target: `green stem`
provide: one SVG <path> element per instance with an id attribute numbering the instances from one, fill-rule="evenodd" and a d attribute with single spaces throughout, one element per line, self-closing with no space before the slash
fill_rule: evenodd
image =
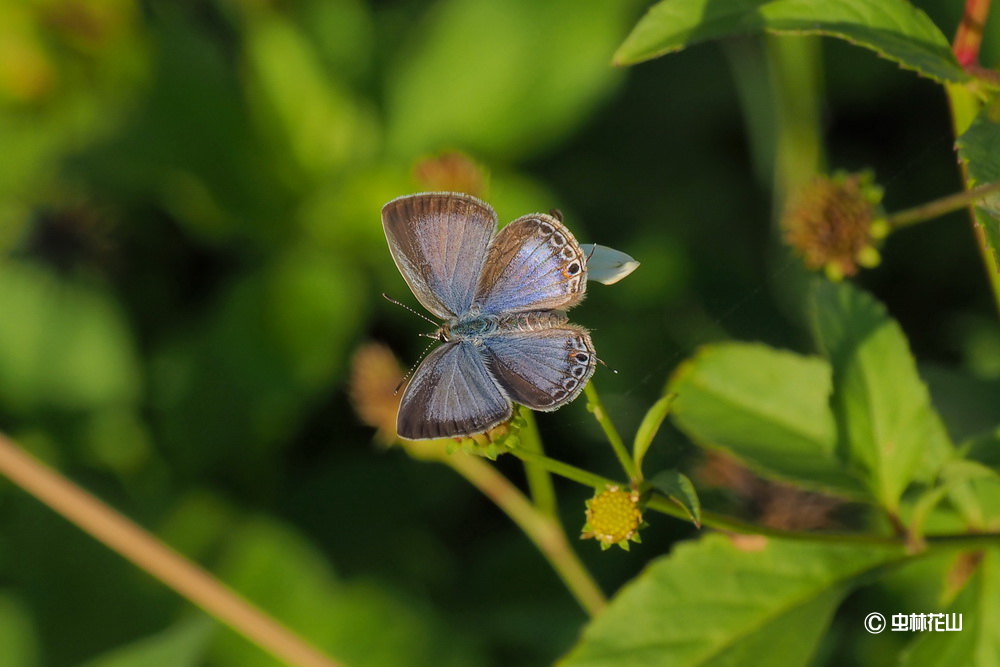
<path id="1" fill-rule="evenodd" d="M 525 472 L 531 498 L 538 509 L 555 521 L 559 522 L 556 497 L 551 477 L 548 471 L 543 467 L 531 462 L 525 461 Z M 525 420 L 526 424 L 519 432 L 519 441 L 522 448 L 535 454 L 544 456 L 544 451 L 534 415 L 530 410 L 522 408 L 519 415 Z"/>
<path id="2" fill-rule="evenodd" d="M 701 516 L 703 526 L 722 531 L 775 538 L 826 543 L 863 544 L 887 548 L 907 547 L 909 543 L 906 536 L 895 537 L 860 533 L 826 533 L 783 530 L 760 525 L 736 518 L 703 510 Z M 624 486 L 621 482 L 605 478 L 564 463 L 520 449 L 512 449 L 511 453 L 524 461 L 530 459 L 550 472 L 595 489 L 603 489 L 609 486 Z M 924 538 L 927 544 L 938 548 L 969 549 L 1000 545 L 1000 533 L 968 533 L 928 536 Z M 661 495 L 653 495 L 646 504 L 647 509 L 687 521 L 691 519 L 685 510 L 668 498 Z"/>
<path id="3" fill-rule="evenodd" d="M 588 401 L 588 407 L 600 424 L 629 480 L 635 480 L 637 476 L 637 468 L 622 439 L 607 413 L 602 403 L 593 381 L 586 384 L 585 391 Z"/>
<path id="4" fill-rule="evenodd" d="M 895 229 L 936 218 L 947 213 L 962 209 L 992 193 L 1000 191 L 1000 180 L 987 184 L 981 185 L 966 191 L 950 195 L 888 216 L 887 221 L 890 226 Z"/>
<path id="5" fill-rule="evenodd" d="M 538 509 L 505 477 L 481 458 L 459 454 L 448 455 L 442 441 L 401 441 L 403 445 L 414 458 L 444 463 L 456 471 L 494 502 L 525 534 L 532 541 L 547 560 L 581 606 L 590 616 L 594 616 L 606 606 L 606 598 L 571 546 L 561 524 Z M 543 455 L 528 453 L 532 456 L 547 459 Z"/>
<path id="6" fill-rule="evenodd" d="M 266 614 L 199 566 L 182 556 L 157 538 L 56 471 L 50 468 L 23 450 L 13 441 L 0 434 L 0 473 L 83 531 L 164 584 L 272 655 L 278 662 L 299 667 L 336 667 L 334 661 L 280 623 Z"/>
<path id="7" fill-rule="evenodd" d="M 947 84 L 946 88 L 951 110 L 954 136 L 959 137 L 969 128 L 982 107 L 982 103 L 975 93 L 967 86 L 956 84 Z M 983 226 L 978 220 L 976 210 L 970 210 L 974 237 L 976 241 L 998 313 L 1000 315 L 1000 262 L 989 243 Z M 965 183 L 969 182 L 968 171 L 964 163 L 961 167 Z"/>
<path id="8" fill-rule="evenodd" d="M 958 61 L 965 69 L 975 65 L 978 61 L 983 31 L 988 17 L 991 1 L 987 0 L 966 0 L 965 10 L 953 44 L 953 51 Z"/>
<path id="9" fill-rule="evenodd" d="M 708 511 L 702 511 L 702 524 L 707 527 L 724 531 L 743 534 L 813 542 L 852 544 L 863 544 L 877 547 L 890 548 L 909 547 L 907 536 L 893 537 L 859 533 L 825 533 L 783 530 L 767 527 Z M 930 546 L 938 548 L 947 548 L 960 550 L 1000 546 L 1000 533 L 967 533 L 959 534 L 924 536 L 924 541 Z M 649 509 L 681 519 L 690 520 L 685 511 L 670 500 L 662 496 L 654 495 L 646 505 Z"/>
<path id="10" fill-rule="evenodd" d="M 509 449 L 510 453 L 525 462 L 585 486 L 589 486 L 602 491 L 609 486 L 625 486 L 618 482 L 589 472 L 579 468 L 534 452 L 519 447 Z"/>

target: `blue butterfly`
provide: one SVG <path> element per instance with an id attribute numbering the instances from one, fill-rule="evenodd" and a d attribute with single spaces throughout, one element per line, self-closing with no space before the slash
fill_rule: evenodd
<path id="1" fill-rule="evenodd" d="M 498 219 L 491 206 L 472 196 L 455 193 L 421 193 L 393 199 L 382 208 L 382 221 L 390 250 L 398 269 L 421 304 L 444 323 L 434 335 L 444 344 L 429 354 L 419 366 L 402 395 L 397 420 L 398 435 L 411 440 L 469 436 L 485 432 L 512 418 L 514 402 L 536 410 L 553 411 L 577 397 L 594 372 L 597 358 L 587 329 L 570 323 L 564 312 L 584 299 L 587 282 L 587 257 L 569 230 L 553 216 L 537 213 L 520 217 L 495 234 Z"/>

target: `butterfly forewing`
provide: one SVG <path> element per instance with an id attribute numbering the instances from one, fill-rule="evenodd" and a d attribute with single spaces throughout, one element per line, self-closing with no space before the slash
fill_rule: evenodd
<path id="1" fill-rule="evenodd" d="M 414 294 L 424 307 L 440 319 L 449 319 L 468 311 L 475 296 L 480 273 L 490 240 L 497 226 L 497 216 L 489 205 L 470 195 L 454 193 L 424 193 L 401 197 L 388 202 L 382 209 L 383 226 L 391 253 L 398 268 Z"/>
<path id="2" fill-rule="evenodd" d="M 404 438 L 416 440 L 470 435 L 484 432 L 512 417 L 512 406 L 486 368 L 482 355 L 472 343 L 463 341 L 447 343 L 433 351 L 420 365 L 405 390 L 401 400 L 397 420 L 397 432 Z"/>
<path id="3" fill-rule="evenodd" d="M 554 410 L 577 397 L 595 370 L 596 357 L 589 334 L 583 327 L 568 324 L 561 326 L 532 331 L 511 331 L 502 336 L 488 338 L 483 348 L 488 367 L 505 392 L 514 401 L 535 410 Z"/>
<path id="4" fill-rule="evenodd" d="M 489 246 L 475 298 L 484 313 L 514 312 L 568 309 L 583 299 L 586 288 L 586 258 L 572 234 L 555 218 L 542 214 L 532 214 L 513 221 L 498 233 Z"/>

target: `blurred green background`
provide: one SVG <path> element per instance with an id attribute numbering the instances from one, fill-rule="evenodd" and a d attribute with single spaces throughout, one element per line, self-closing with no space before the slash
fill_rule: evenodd
<path id="1" fill-rule="evenodd" d="M 378 446 L 351 406 L 348 387 L 353 352 L 372 339 L 390 345 L 407 365 L 419 358 L 428 324 L 381 299 L 382 291 L 417 306 L 388 255 L 378 215 L 385 200 L 449 182 L 452 150 L 467 156 L 458 179 L 486 177 L 483 193 L 504 220 L 558 206 L 579 240 L 620 248 L 643 263 L 634 275 L 612 287 L 596 285 L 572 319 L 591 328 L 598 352 L 618 373 L 600 369 L 594 379 L 621 431 L 631 433 L 677 364 L 703 343 L 730 338 L 812 352 L 800 299 L 807 276 L 776 240 L 773 172 L 775 123 L 768 76 L 774 41 L 757 36 L 697 47 L 626 70 L 611 68 L 610 57 L 647 5 L 637 2 L 443 0 L 366 3 L 356 0 L 38 0 L 0 3 L 0 429 L 348 664 L 547 664 L 569 648 L 586 618 L 536 550 L 496 508 L 451 471 Z M 274 664 L 266 656 L 3 480 L 0 484 L 0 665 Z M 883 265 L 859 278 L 902 323 L 942 413 L 963 436 L 997 420 L 969 404 L 1000 406 L 1000 333 L 966 215 L 959 213 L 897 234 L 885 246 Z M 945 98 L 939 86 L 859 48 L 816 40 L 822 134 L 829 168 L 874 168 L 891 211 L 961 189 Z M 616 462 L 581 401 L 538 420 L 550 455 L 612 476 Z M 609 594 L 693 528 L 675 520 L 654 516 L 641 544 L 628 553 L 580 542 L 579 550 Z M 860 637 L 863 598 L 830 636 L 868 665 L 892 637 Z M 650 464 L 696 466 L 697 452 L 669 430 L 649 454 Z M 589 490 L 558 482 L 567 529 L 578 530 Z M 951 36 L 960 18 L 959 2 L 915 1 Z M 517 462 L 502 460 L 496 466 L 522 483 Z M 997 40 L 986 41 L 983 63 L 997 62 Z"/>

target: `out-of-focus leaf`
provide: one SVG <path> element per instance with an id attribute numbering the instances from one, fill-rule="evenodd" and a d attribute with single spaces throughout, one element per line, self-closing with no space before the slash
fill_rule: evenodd
<path id="1" fill-rule="evenodd" d="M 505 158 L 536 154 L 571 133 L 620 80 L 621 73 L 606 67 L 607 59 L 633 15 L 631 1 L 586 3 L 563 0 L 536 2 L 532 0 L 509 0 L 500 4 L 489 0 L 445 0 L 437 4 L 426 22 L 410 32 L 418 39 L 397 54 L 397 67 L 388 83 L 387 105 L 390 147 L 406 156 L 453 147 Z"/>
<path id="2" fill-rule="evenodd" d="M 161 436 L 182 466 L 196 469 L 220 464 L 249 474 L 271 465 L 275 448 L 288 439 L 312 401 L 342 369 L 350 344 L 364 320 L 362 314 L 368 303 L 367 291 L 359 286 L 357 270 L 334 256 L 298 246 L 274 258 L 271 263 L 227 289 L 206 328 L 167 347 L 157 363 L 154 388 L 161 414 Z"/>
<path id="3" fill-rule="evenodd" d="M 873 50 L 903 67 L 940 81 L 961 82 L 969 78 L 951 53 L 948 40 L 924 13 L 904 0 L 843 0 L 819 3 L 806 0 L 742 0 L 735 2 L 716 2 L 712 0 L 664 0 L 651 8 L 635 27 L 616 53 L 614 60 L 619 65 L 635 64 L 700 42 L 732 35 L 763 31 L 779 34 L 816 34 L 834 36 Z"/>
<path id="4" fill-rule="evenodd" d="M 564 661 L 567 666 L 596 665 L 758 665 L 765 654 L 770 665 L 807 665 L 838 604 L 856 579 L 878 568 L 903 559 L 902 550 L 786 541 L 759 537 L 732 540 L 721 535 L 709 535 L 696 542 L 678 545 L 670 556 L 657 559 L 618 593 L 607 609 L 586 628 L 580 642 Z"/>
<path id="5" fill-rule="evenodd" d="M 980 112 L 969 128 L 956 142 L 960 158 L 967 166 L 970 186 L 982 185 L 1000 180 L 1000 106 L 987 105 Z M 1000 193 L 995 192 L 974 205 L 977 224 L 981 226 L 985 234 L 987 244 L 993 254 L 998 266 L 1000 266 Z"/>
<path id="6" fill-rule="evenodd" d="M 954 485 L 950 489 L 950 499 L 961 511 L 963 518 L 970 523 L 971 527 L 979 531 L 1000 531 L 1000 428 L 973 438 L 962 445 L 961 449 L 965 454 L 965 460 L 952 462 L 949 467 L 961 464 L 961 468 L 955 468 L 952 477 L 961 480 L 962 484 Z"/>
<path id="7" fill-rule="evenodd" d="M 401 664 L 472 665 L 483 661 L 449 626 L 441 621 L 426 607 L 408 600 L 377 581 L 338 582 L 334 577 L 321 555 L 288 528 L 259 519 L 239 526 L 231 532 L 229 544 L 218 571 L 227 583 L 322 650 L 349 665 L 397 665 Z M 227 629 L 219 631 L 210 653 L 212 664 L 222 667 L 276 667 L 280 663 L 240 636 Z"/>
<path id="8" fill-rule="evenodd" d="M 328 72 L 349 75 L 353 80 L 367 74 L 376 57 L 374 46 L 373 6 L 363 0 L 339 0 L 333 3 L 322 0 L 308 0 L 298 5 L 301 29 L 309 35 Z"/>
<path id="9" fill-rule="evenodd" d="M 950 494 L 953 502 L 962 512 L 963 516 L 973 529 L 980 531 L 989 530 L 990 518 L 996 517 L 1000 518 L 1000 505 L 996 502 L 1000 497 L 997 493 L 1000 489 L 1000 473 L 981 463 L 966 459 L 954 459 L 947 462 L 942 468 L 937 485 L 921 495 L 913 505 L 910 521 L 910 530 L 917 535 L 924 535 L 923 525 L 932 511 L 944 497 Z M 992 495 L 992 502 L 987 502 L 985 506 L 981 503 L 982 496 L 978 493 L 984 490 Z"/>
<path id="10" fill-rule="evenodd" d="M 19 601 L 13 597 L 6 594 L 0 594 L 0 648 L 0 667 L 33 667 L 38 664 L 39 652 L 38 639 L 34 624 L 30 616 Z"/>
<path id="11" fill-rule="evenodd" d="M 937 475 L 942 465 L 953 453 L 953 447 L 938 414 L 932 407 L 927 389 L 917 373 L 915 363 L 902 330 L 874 298 L 846 283 L 836 285 L 823 281 L 814 287 L 816 337 L 833 367 L 833 409 L 837 422 L 841 455 L 864 476 L 874 497 L 890 511 L 896 511 L 903 492 L 914 480 L 928 481 Z"/>
<path id="12" fill-rule="evenodd" d="M 146 425 L 133 408 L 122 408 L 117 406 L 95 411 L 88 419 L 85 438 L 86 450 L 96 464 L 115 472 L 123 478 L 136 473 L 152 458 L 154 449 Z"/>
<path id="13" fill-rule="evenodd" d="M 167 665 L 171 667 L 195 667 L 205 664 L 205 656 L 209 642 L 217 626 L 210 618 L 199 615 L 180 622 L 161 632 L 128 645 L 113 650 L 99 657 L 84 663 L 85 667 L 163 667 Z"/>
<path id="14" fill-rule="evenodd" d="M 961 631 L 930 631 L 918 632 L 909 650 L 904 654 L 901 664 L 907 667 L 935 667 L 939 665 L 1000 665 L 1000 644 L 997 637 L 997 629 L 1000 625 L 1000 550 L 995 548 L 985 550 L 975 572 L 954 602 L 945 612 L 948 616 L 948 627 L 957 627 L 951 624 L 959 619 L 950 614 L 961 615 Z"/>
<path id="15" fill-rule="evenodd" d="M 1000 423 L 1000 379 L 988 379 L 974 376 L 950 366 L 930 363 L 919 365 L 920 375 L 925 378 L 932 398 L 933 405 L 938 409 L 953 440 L 959 442 L 983 432 Z"/>
<path id="16" fill-rule="evenodd" d="M 862 490 L 861 483 L 850 474 L 836 455 L 836 427 L 828 402 L 831 389 L 829 366 L 821 359 L 801 356 L 759 345 L 736 343 L 705 347 L 676 371 L 667 389 L 677 395 L 671 414 L 674 423 L 700 445 L 724 449 L 762 474 L 857 497 Z"/>
<path id="17" fill-rule="evenodd" d="M 138 365 L 134 354 L 131 333 L 116 303 L 105 293 L 95 288 L 62 279 L 41 266 L 19 261 L 0 262 L 0 397 L 6 405 L 22 409 L 50 406 L 68 409 L 88 409 L 102 406 L 129 404 L 136 398 L 140 381 Z"/>
<path id="18" fill-rule="evenodd" d="M 277 142 L 279 146 L 288 146 L 300 171 L 315 180 L 369 155 L 375 150 L 377 136 L 373 112 L 360 108 L 358 101 L 352 98 L 343 83 L 324 71 L 312 46 L 294 26 L 273 12 L 253 16 L 247 35 L 247 51 L 248 67 L 260 97 L 257 108 L 262 115 L 262 128 L 278 132 Z"/>
<path id="19" fill-rule="evenodd" d="M 688 477 L 676 470 L 666 470 L 657 474 L 647 481 L 649 486 L 667 496 L 679 505 L 687 512 L 693 523 L 697 526 L 701 526 L 700 500 L 692 483 Z"/>

